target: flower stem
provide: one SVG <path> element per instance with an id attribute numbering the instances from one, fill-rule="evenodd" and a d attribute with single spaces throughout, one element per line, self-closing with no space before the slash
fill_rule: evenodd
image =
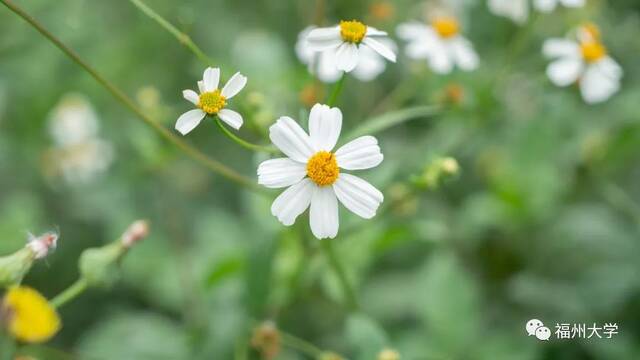
<path id="1" fill-rule="evenodd" d="M 163 28 L 175 37 L 179 42 L 190 50 L 201 61 L 207 66 L 215 64 L 214 63 L 213 59 L 206 55 L 192 40 L 188 35 L 178 30 L 175 26 L 165 19 L 154 10 L 140 0 L 130 0 L 130 2 L 150 18 L 158 23 Z"/>
<path id="2" fill-rule="evenodd" d="M 332 106 L 334 105 L 338 98 L 343 88 L 346 78 L 346 73 L 343 73 L 340 79 L 335 85 L 328 99 L 327 104 L 327 105 Z"/>
<path id="3" fill-rule="evenodd" d="M 216 116 L 215 120 L 217 124 L 224 134 L 239 145 L 250 150 L 254 151 L 270 153 L 278 153 L 279 151 L 273 147 L 257 145 L 244 140 L 233 133 L 226 127 L 224 125 L 220 119 Z"/>
<path id="4" fill-rule="evenodd" d="M 84 292 L 88 287 L 88 283 L 84 278 L 80 278 L 70 286 L 50 301 L 51 305 L 56 308 L 60 308 L 62 306 L 75 298 Z"/>
<path id="5" fill-rule="evenodd" d="M 284 332 L 280 332 L 281 336 L 282 343 L 286 346 L 299 351 L 315 359 L 320 357 L 324 352 L 319 348 L 305 340 Z"/>
<path id="6" fill-rule="evenodd" d="M 187 155 L 212 171 L 251 190 L 261 193 L 265 193 L 265 191 L 250 179 L 240 174 L 217 160 L 210 157 L 190 145 L 178 137 L 155 120 L 150 117 L 137 107 L 135 103 L 125 95 L 125 93 L 110 82 L 79 57 L 77 53 L 68 47 L 46 29 L 35 19 L 15 4 L 10 0 L 0 0 L 4 5 L 28 23 L 63 52 L 67 56 L 88 73 L 120 102 L 154 130 L 162 137 L 177 147 Z"/>
<path id="7" fill-rule="evenodd" d="M 351 310 L 358 310 L 358 301 L 355 292 L 349 282 L 345 271 L 338 258 L 334 248 L 332 240 L 327 239 L 321 241 L 321 246 L 329 262 L 329 264 L 333 269 L 337 276 L 343 291 L 347 307 Z"/>

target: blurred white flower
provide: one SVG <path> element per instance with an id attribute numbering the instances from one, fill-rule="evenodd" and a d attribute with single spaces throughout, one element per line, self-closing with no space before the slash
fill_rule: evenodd
<path id="1" fill-rule="evenodd" d="M 257 171 L 260 184 L 270 188 L 289 187 L 277 197 L 271 208 L 271 213 L 285 226 L 291 226 L 300 214 L 310 207 L 310 226 L 313 234 L 319 239 L 336 237 L 339 228 L 338 207 L 338 200 L 350 211 L 366 219 L 372 219 L 383 200 L 383 194 L 369 183 L 356 176 L 340 172 L 340 169 L 349 170 L 359 170 L 377 167 L 384 160 L 376 138 L 369 136 L 362 136 L 342 146 L 337 151 L 332 152 L 340 135 L 342 123 L 342 112 L 337 108 L 331 108 L 326 105 L 316 104 L 311 110 L 309 120 L 309 136 L 291 117 L 281 117 L 270 129 L 270 140 L 288 157 L 268 160 L 261 163 Z"/>
<path id="2" fill-rule="evenodd" d="M 90 103 L 85 97 L 75 94 L 69 94 L 64 97 L 52 111 L 49 120 L 49 130 L 55 146 L 48 151 L 45 165 L 56 174 L 61 175 L 69 183 L 73 184 L 89 182 L 101 174 L 109 167 L 113 160 L 113 148 L 111 143 L 98 138 L 98 117 Z"/>
<path id="3" fill-rule="evenodd" d="M 577 41 L 563 38 L 555 38 L 545 41 L 543 48 L 543 55 L 553 60 L 547 67 L 547 75 L 555 85 L 563 87 L 578 82 L 583 99 L 590 104 L 599 103 L 605 101 L 618 91 L 620 87 L 620 82 L 623 75 L 623 69 L 608 54 L 606 49 L 600 40 L 598 30 L 592 26 L 586 26 L 579 29 Z"/>
<path id="4" fill-rule="evenodd" d="M 523 24 L 528 19 L 529 13 L 529 0 L 488 0 L 488 5 L 489 9 L 493 14 L 506 17 L 519 24 Z M 566 7 L 577 8 L 585 5 L 585 0 L 533 0 L 533 5 L 537 11 L 548 13 L 553 11 L 560 4 Z"/>
<path id="5" fill-rule="evenodd" d="M 59 236 L 59 234 L 55 232 L 47 232 L 37 237 L 30 233 L 28 233 L 28 241 L 26 247 L 28 248 L 33 252 L 35 259 L 41 259 L 45 257 L 52 251 L 57 247 L 57 243 Z"/>
<path id="6" fill-rule="evenodd" d="M 247 82 L 247 78 L 238 72 L 234 74 L 231 78 L 221 90 L 218 89 L 220 78 L 220 69 L 208 67 L 204 72 L 202 81 L 198 81 L 199 94 L 192 90 L 184 90 L 183 95 L 185 99 L 193 103 L 198 108 L 189 111 L 180 116 L 176 122 L 175 129 L 183 135 L 187 134 L 197 127 L 203 118 L 208 115 L 216 115 L 224 122 L 233 128 L 237 130 L 243 125 L 243 117 L 238 113 L 232 110 L 226 109 L 227 101 L 239 93 L 245 86 Z"/>
<path id="7" fill-rule="evenodd" d="M 417 22 L 412 22 L 404 23 L 399 25 L 397 31 L 399 37 L 408 42 L 406 49 L 407 56 L 413 59 L 426 59 L 431 69 L 435 72 L 441 74 L 451 73 L 455 65 L 465 71 L 470 71 L 476 69 L 479 64 L 479 58 L 470 41 L 460 34 L 460 27 L 458 22 L 455 18 L 447 16 L 440 16 L 434 18 L 430 26 Z"/>
<path id="8" fill-rule="evenodd" d="M 338 70 L 346 72 L 354 71 L 359 64 L 371 60 L 373 54 L 379 55 L 392 62 L 396 62 L 396 56 L 392 49 L 379 40 L 387 39 L 387 33 L 366 25 L 356 20 L 350 21 L 341 21 L 339 26 L 312 29 L 307 36 L 307 44 L 310 50 L 314 52 L 318 52 L 325 55 L 328 60 L 333 62 Z M 326 60 L 320 60 L 321 63 Z"/>
<path id="9" fill-rule="evenodd" d="M 343 71 L 338 69 L 335 57 L 332 50 L 317 52 L 308 44 L 307 37 L 315 27 L 311 26 L 305 29 L 300 33 L 295 47 L 296 53 L 300 61 L 308 66 L 309 72 L 317 76 L 320 81 L 327 83 L 333 83 L 340 79 Z M 362 47 L 360 50 L 360 59 L 353 71 L 353 76 L 362 81 L 372 81 L 386 69 L 386 62 L 384 58 L 369 47 Z M 384 38 L 379 41 L 393 51 L 397 51 L 397 45 L 390 39 Z"/>

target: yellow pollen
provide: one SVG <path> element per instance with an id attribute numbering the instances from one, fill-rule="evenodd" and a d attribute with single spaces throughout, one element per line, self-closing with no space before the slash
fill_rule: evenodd
<path id="1" fill-rule="evenodd" d="M 350 21 L 340 21 L 340 31 L 342 39 L 347 42 L 358 44 L 362 41 L 366 34 L 367 26 L 360 22 L 355 20 Z"/>
<path id="2" fill-rule="evenodd" d="M 604 46 L 600 43 L 596 42 L 585 42 L 581 44 L 581 51 L 584 59 L 588 62 L 594 62 L 599 60 L 606 55 L 606 50 Z"/>
<path id="3" fill-rule="evenodd" d="M 36 290 L 26 287 L 15 287 L 8 290 L 0 306 L 0 312 L 9 332 L 20 341 L 32 343 L 37 343 L 46 341 L 56 334 L 60 328 L 60 320 L 58 315 L 54 309 L 43 296 L 39 294 Z"/>
<path id="4" fill-rule="evenodd" d="M 222 95 L 220 90 L 214 90 L 216 91 L 202 93 L 199 98 L 198 107 L 208 114 L 212 115 L 216 114 L 226 106 L 226 98 Z"/>
<path id="5" fill-rule="evenodd" d="M 434 28 L 439 35 L 444 38 L 448 38 L 454 36 L 459 33 L 459 23 L 455 18 L 451 17 L 437 17 L 432 23 Z"/>
<path id="6" fill-rule="evenodd" d="M 337 162 L 336 157 L 333 153 L 325 151 L 319 151 L 308 160 L 307 167 L 307 174 L 309 178 L 319 186 L 325 186 L 333 184 L 337 180 L 340 171 Z"/>

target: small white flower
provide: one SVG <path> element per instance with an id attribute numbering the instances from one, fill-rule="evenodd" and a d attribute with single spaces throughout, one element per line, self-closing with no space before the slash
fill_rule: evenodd
<path id="1" fill-rule="evenodd" d="M 585 0 L 534 0 L 534 5 L 537 10 L 543 12 L 551 12 L 560 4 L 566 7 L 576 8 L 581 7 L 585 5 Z"/>
<path id="2" fill-rule="evenodd" d="M 310 26 L 305 29 L 300 33 L 295 47 L 296 53 L 300 61 L 308 66 L 309 72 L 317 76 L 320 81 L 327 83 L 333 83 L 340 79 L 343 71 L 338 69 L 335 57 L 332 50 L 328 50 L 320 52 L 314 51 L 307 41 L 308 36 L 316 27 Z M 386 63 L 385 59 L 369 47 L 362 47 L 360 50 L 360 58 L 353 72 L 354 77 L 362 81 L 369 81 L 373 80 L 386 70 Z M 379 41 L 393 51 L 397 50 L 396 43 L 386 37 Z"/>
<path id="3" fill-rule="evenodd" d="M 591 32 L 584 28 L 579 31 L 579 41 L 557 38 L 546 40 L 543 46 L 543 55 L 553 60 L 547 67 L 547 75 L 555 85 L 563 87 L 578 82 L 583 99 L 590 104 L 599 103 L 605 101 L 618 91 L 623 73 L 622 69 L 607 53 L 606 49 L 599 40 L 599 34 Z"/>
<path id="4" fill-rule="evenodd" d="M 319 239 L 336 237 L 339 228 L 338 207 L 338 200 L 350 211 L 366 219 L 374 217 L 379 206 L 383 200 L 383 194 L 369 183 L 359 177 L 341 172 L 341 170 L 359 170 L 377 167 L 384 160 L 376 138 L 369 136 L 362 136 L 342 146 L 337 151 L 332 152 L 340 135 L 342 123 L 342 112 L 337 108 L 331 108 L 326 105 L 316 104 L 311 110 L 309 121 L 309 136 L 291 117 L 281 117 L 270 129 L 270 140 L 289 158 L 278 158 L 265 161 L 259 165 L 258 171 L 259 183 L 269 188 L 279 188 L 288 187 L 272 204 L 271 211 L 285 227 L 292 225 L 300 214 L 310 207 L 310 226 L 313 234 Z"/>
<path id="5" fill-rule="evenodd" d="M 528 19 L 529 13 L 529 0 L 488 0 L 488 5 L 489 9 L 493 14 L 506 17 L 519 24 L 523 24 Z M 533 5 L 537 11 L 548 13 L 553 11 L 560 4 L 566 7 L 577 8 L 585 5 L 585 0 L 533 0 Z"/>
<path id="6" fill-rule="evenodd" d="M 435 72 L 441 74 L 451 73 L 455 65 L 465 71 L 470 71 L 476 69 L 479 64 L 479 60 L 478 56 L 469 40 L 468 40 L 459 33 L 460 29 L 457 20 L 451 17 L 435 17 L 430 26 L 417 22 L 410 22 L 399 25 L 397 31 L 399 37 L 408 42 L 406 50 L 407 56 L 413 59 L 426 59 L 431 69 Z"/>
<path id="7" fill-rule="evenodd" d="M 327 52 L 327 57 L 333 60 L 338 70 L 346 72 L 354 71 L 360 62 L 363 62 L 370 58 L 369 53 L 364 49 L 369 49 L 392 62 L 396 62 L 396 55 L 391 49 L 379 40 L 387 38 L 387 33 L 366 25 L 356 20 L 351 21 L 341 21 L 339 26 L 314 29 L 310 31 L 307 37 L 307 42 L 310 49 L 315 52 L 323 53 Z"/>
<path id="8" fill-rule="evenodd" d="M 220 91 L 218 88 L 220 77 L 220 69 L 208 67 L 204 72 L 203 80 L 198 82 L 199 94 L 192 90 L 184 90 L 183 95 L 185 99 L 193 103 L 198 108 L 189 111 L 180 116 L 176 122 L 175 129 L 183 135 L 187 134 L 197 127 L 203 118 L 208 115 L 216 115 L 224 122 L 233 128 L 237 130 L 243 125 L 243 117 L 238 113 L 232 110 L 226 109 L 227 101 L 239 93 L 245 86 L 248 79 L 237 71 Z"/>
<path id="9" fill-rule="evenodd" d="M 35 259 L 41 259 L 45 257 L 52 251 L 57 247 L 57 241 L 59 237 L 58 233 L 52 232 L 47 232 L 37 237 L 30 233 L 28 233 L 28 241 L 26 247 L 30 249 L 33 253 Z"/>

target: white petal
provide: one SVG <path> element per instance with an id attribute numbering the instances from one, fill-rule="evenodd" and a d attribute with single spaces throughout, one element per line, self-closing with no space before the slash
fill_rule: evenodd
<path id="1" fill-rule="evenodd" d="M 561 87 L 570 85 L 576 82 L 583 70 L 583 63 L 581 60 L 568 57 L 556 60 L 549 64 L 546 71 L 549 78 L 554 84 Z"/>
<path id="2" fill-rule="evenodd" d="M 450 49 L 455 60 L 459 68 L 463 70 L 468 71 L 474 70 L 478 67 L 479 63 L 479 59 L 477 54 L 473 48 L 472 44 L 466 39 L 461 36 L 457 37 L 449 41 Z"/>
<path id="3" fill-rule="evenodd" d="M 528 6 L 528 0 L 489 0 L 488 4 L 490 11 L 496 15 L 508 17 L 513 21 L 520 24 L 524 23 L 527 19 L 529 10 Z"/>
<path id="4" fill-rule="evenodd" d="M 374 79 L 384 71 L 386 67 L 386 61 L 379 55 L 374 51 L 368 47 L 363 47 L 360 51 L 360 56 L 358 64 L 352 73 L 358 79 L 362 81 L 370 81 Z"/>
<path id="5" fill-rule="evenodd" d="M 280 222 L 285 226 L 289 226 L 293 224 L 298 216 L 308 208 L 315 188 L 318 187 L 308 178 L 305 179 L 290 187 L 280 194 L 275 200 L 271 207 L 272 214 L 277 217 Z"/>
<path id="6" fill-rule="evenodd" d="M 585 4 L 585 0 L 560 0 L 564 6 L 569 7 L 583 7 Z"/>
<path id="7" fill-rule="evenodd" d="M 368 219 L 374 217 L 379 206 L 383 202 L 384 198 L 383 194 L 373 186 L 366 181 L 356 176 L 349 174 L 340 174 L 339 178 L 333 186 L 336 196 L 347 209 L 359 216 Z"/>
<path id="8" fill-rule="evenodd" d="M 225 98 L 229 99 L 233 97 L 237 94 L 244 88 L 247 83 L 247 77 L 243 76 L 240 72 L 236 72 L 232 77 L 226 84 L 222 90 L 221 93 Z"/>
<path id="9" fill-rule="evenodd" d="M 201 94 L 205 92 L 206 92 L 204 84 L 204 81 L 201 80 L 197 82 L 198 87 L 199 91 Z"/>
<path id="10" fill-rule="evenodd" d="M 392 62 L 396 63 L 396 54 L 389 48 L 377 40 L 373 38 L 364 37 L 363 44 L 364 44 L 372 49 L 385 58 Z"/>
<path id="11" fill-rule="evenodd" d="M 454 60 L 452 56 L 449 52 L 447 47 L 439 40 L 433 45 L 434 47 L 432 51 L 428 56 L 428 60 L 430 68 L 436 73 L 441 74 L 446 74 L 450 73 L 453 69 L 454 65 Z"/>
<path id="12" fill-rule="evenodd" d="M 243 119 L 241 114 L 229 109 L 222 109 L 217 114 L 220 119 L 227 124 L 233 128 L 237 130 L 241 127 L 243 123 Z"/>
<path id="13" fill-rule="evenodd" d="M 365 36 L 387 36 L 387 32 L 379 30 L 379 29 L 369 26 L 367 26 L 367 28 Z"/>
<path id="14" fill-rule="evenodd" d="M 307 160 L 315 153 L 309 137 L 299 125 L 294 120 L 289 117 L 280 117 L 275 124 L 270 127 L 270 139 L 280 150 L 290 158 L 296 161 L 306 164 Z"/>
<path id="15" fill-rule="evenodd" d="M 586 103 L 593 104 L 603 102 L 609 98 L 619 90 L 620 84 L 619 79 L 614 77 L 602 70 L 602 68 L 596 64 L 588 66 L 580 82 L 580 87 L 581 93 Z"/>
<path id="16" fill-rule="evenodd" d="M 341 131 L 342 123 L 342 114 L 339 108 L 330 108 L 329 106 L 320 104 L 315 104 L 311 110 L 309 118 L 309 131 L 311 144 L 313 145 L 315 151 L 330 151 L 335 147 Z"/>
<path id="17" fill-rule="evenodd" d="M 320 187 L 316 186 L 311 199 L 310 214 L 310 226 L 313 234 L 319 239 L 330 238 L 334 238 L 337 234 L 339 226 L 338 205 L 336 196 L 332 187 L 328 186 Z"/>
<path id="18" fill-rule="evenodd" d="M 556 8 L 558 0 L 534 0 L 534 6 L 538 11 L 545 12 L 551 12 Z"/>
<path id="19" fill-rule="evenodd" d="M 306 166 L 303 164 L 287 158 L 278 158 L 265 161 L 260 164 L 257 171 L 258 177 L 258 183 L 269 188 L 280 188 L 294 185 L 304 178 L 306 174 Z"/>
<path id="20" fill-rule="evenodd" d="M 337 48 L 335 53 L 336 59 L 336 65 L 338 69 L 347 72 L 349 72 L 353 70 L 357 64 L 359 55 L 358 46 L 352 43 L 344 42 Z"/>
<path id="21" fill-rule="evenodd" d="M 337 47 L 344 42 L 340 34 L 340 27 L 332 27 L 330 28 L 318 28 L 311 31 L 307 37 L 307 42 L 310 48 L 315 51 L 323 51 Z"/>
<path id="22" fill-rule="evenodd" d="M 383 160 L 383 155 L 381 152 L 376 138 L 372 136 L 362 136 L 340 147 L 336 152 L 336 158 L 339 167 L 348 170 L 360 170 L 372 168 L 379 165 Z"/>
<path id="23" fill-rule="evenodd" d="M 197 93 L 195 91 L 191 90 L 184 90 L 183 93 L 183 97 L 187 100 L 196 105 L 199 103 L 199 97 Z"/>
<path id="24" fill-rule="evenodd" d="M 418 39 L 424 36 L 428 28 L 427 26 L 421 23 L 413 21 L 413 22 L 402 23 L 397 27 L 396 32 L 398 36 L 402 39 L 407 41 L 414 40 Z"/>
<path id="25" fill-rule="evenodd" d="M 309 64 L 312 60 L 313 56 L 315 55 L 315 51 L 310 48 L 308 43 L 307 38 L 309 34 L 315 27 L 313 26 L 309 26 L 300 32 L 295 46 L 295 50 L 296 54 L 301 62 L 305 64 Z"/>
<path id="26" fill-rule="evenodd" d="M 317 72 L 317 77 L 322 81 L 326 83 L 335 83 L 342 76 L 344 72 L 338 69 L 335 60 L 335 55 L 333 51 L 329 50 L 317 54 L 316 56 L 318 60 L 317 64 L 312 72 Z"/>
<path id="27" fill-rule="evenodd" d="M 220 76 L 220 68 L 214 68 L 208 67 L 204 72 L 203 79 L 204 89 L 207 93 L 215 90 L 218 88 Z"/>
<path id="28" fill-rule="evenodd" d="M 181 115 L 178 119 L 175 125 L 175 129 L 183 135 L 185 135 L 192 131 L 201 121 L 206 115 L 206 113 L 199 109 L 195 109 L 187 112 Z"/>
<path id="29" fill-rule="evenodd" d="M 604 73 L 613 78 L 619 79 L 623 76 L 623 71 L 619 64 L 609 56 L 605 56 L 605 57 L 596 63 L 595 65 L 601 68 Z"/>
<path id="30" fill-rule="evenodd" d="M 577 58 L 581 57 L 579 45 L 575 42 L 567 39 L 557 38 L 553 38 L 545 41 L 543 45 L 543 55 L 548 58 L 567 57 L 572 57 Z"/>

